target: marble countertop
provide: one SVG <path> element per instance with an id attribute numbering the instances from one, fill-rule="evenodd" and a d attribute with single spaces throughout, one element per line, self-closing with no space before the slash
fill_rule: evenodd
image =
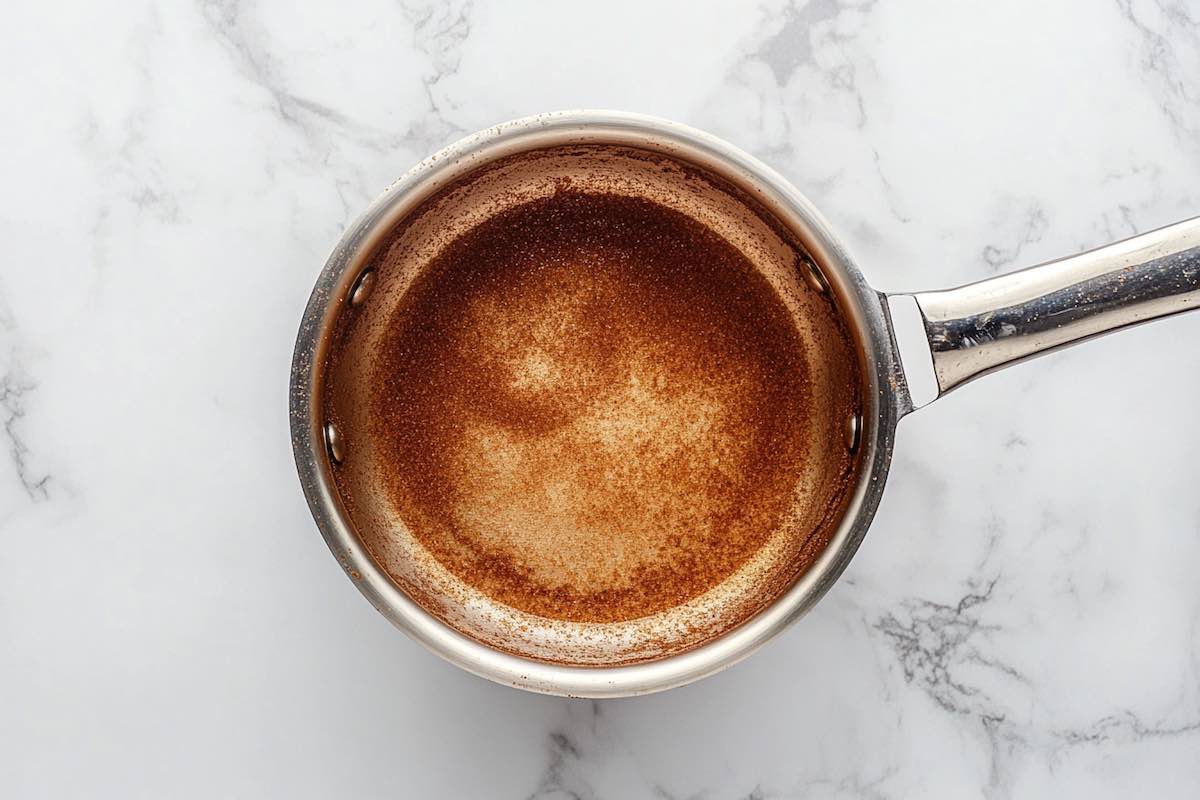
<path id="1" fill-rule="evenodd" d="M 1062 352 L 976 382 L 903 421 L 889 486 L 874 527 L 844 578 L 812 613 L 747 662 L 708 680 L 657 696 L 599 703 L 537 696 L 494 685 L 450 667 L 393 629 L 346 581 L 316 531 L 294 477 L 285 394 L 296 324 L 316 275 L 341 231 L 376 194 L 417 160 L 465 133 L 506 119 L 561 107 L 619 108 L 675 118 L 724 136 L 789 176 L 831 218 L 870 281 L 883 290 L 919 290 L 963 283 L 1200 214 L 1200 7 L 1183 0 L 758 3 L 349 2 L 325 5 L 211 0 L 194 3 L 24 4 L 6 9 L 0 51 L 5 122 L 0 127 L 0 452 L 0 792 L 7 797 L 255 797 L 636 798 L 1186 797 L 1200 787 L 1200 503 L 1194 458 L 1200 438 L 1200 314 L 1175 318 Z"/>

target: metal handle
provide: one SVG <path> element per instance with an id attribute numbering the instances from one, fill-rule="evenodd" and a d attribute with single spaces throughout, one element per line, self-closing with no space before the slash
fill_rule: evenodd
<path id="1" fill-rule="evenodd" d="M 949 290 L 913 294 L 922 315 L 940 393 L 944 393 L 972 379 L 1005 366 L 1112 331 L 1200 307 L 1200 216 L 1087 252 Z"/>

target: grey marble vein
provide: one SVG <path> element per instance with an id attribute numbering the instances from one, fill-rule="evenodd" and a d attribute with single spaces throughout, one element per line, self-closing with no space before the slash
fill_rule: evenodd
<path id="1" fill-rule="evenodd" d="M 579 735 L 586 736 L 594 742 L 601 715 L 601 708 L 599 702 L 593 701 L 589 705 L 590 720 L 581 729 L 578 723 L 550 731 L 546 736 L 547 764 L 536 788 L 527 796 L 527 800 L 552 800 L 556 798 L 568 798 L 572 800 L 599 800 L 599 796 L 579 769 L 580 763 L 593 756 L 585 750 Z M 568 713 L 568 724 L 576 720 Z"/>
<path id="2" fill-rule="evenodd" d="M 19 339 L 16 321 L 4 298 L 0 296 L 0 348 L 6 348 L 8 353 L 0 353 L 0 423 L 14 473 L 25 494 L 33 501 L 44 501 L 50 499 L 51 476 L 36 469 L 33 463 L 34 459 L 23 426 L 29 400 L 39 386 L 25 365 L 24 345 Z"/>
<path id="3" fill-rule="evenodd" d="M 8 451 L 16 476 L 25 492 L 31 500 L 49 500 L 50 475 L 38 473 L 31 464 L 31 451 L 21 431 L 21 422 L 25 414 L 28 397 L 37 387 L 37 383 L 32 380 L 20 365 L 10 361 L 6 370 L 0 377 L 0 417 L 8 447 Z"/>
<path id="4" fill-rule="evenodd" d="M 949 604 L 917 598 L 908 599 L 902 604 L 904 615 L 886 613 L 874 625 L 891 643 L 906 681 L 919 687 L 944 710 L 960 714 L 991 715 L 992 702 L 985 690 L 959 675 L 965 666 L 980 667 L 1001 673 L 1008 678 L 1022 682 L 1027 680 L 1018 670 L 999 659 L 982 645 L 989 633 L 998 629 L 984 622 L 982 616 L 985 606 L 992 598 L 1000 578 L 994 577 L 986 582 L 974 586 L 955 603 Z"/>
<path id="5" fill-rule="evenodd" d="M 1134 0 L 1116 0 L 1120 13 L 1136 32 L 1140 40 L 1140 56 L 1147 82 L 1158 92 L 1161 111 L 1181 138 L 1191 142 L 1193 148 L 1200 142 L 1200 87 L 1194 79 L 1200 66 L 1200 17 L 1194 4 L 1178 0 L 1155 0 L 1139 3 Z"/>
<path id="6" fill-rule="evenodd" d="M 295 93 L 289 88 L 282 68 L 267 46 L 268 32 L 248 10 L 250 6 L 237 0 L 199 0 L 197 5 L 199 11 L 218 39 L 232 54 L 236 67 L 243 77 L 264 91 L 269 98 L 271 108 L 285 124 L 299 132 L 303 137 L 313 143 L 321 130 L 323 122 L 342 127 L 350 123 L 349 118 L 338 110 Z"/>
<path id="7" fill-rule="evenodd" d="M 778 84 L 783 85 L 789 80 L 797 68 L 803 64 L 815 66 L 812 38 L 818 33 L 812 29 L 820 24 L 833 20 L 842 9 L 836 0 L 811 0 L 811 2 L 789 2 L 778 17 L 773 22 L 776 31 L 762 42 L 750 56 L 762 60 L 771 70 Z"/>
<path id="8" fill-rule="evenodd" d="M 1083 729 L 1069 729 L 1056 732 L 1056 736 L 1066 744 L 1072 746 L 1099 745 L 1113 743 L 1120 744 L 1162 738 L 1196 735 L 1200 736 L 1200 713 L 1183 722 L 1161 722 L 1147 723 L 1131 710 L 1108 716 Z"/>
<path id="9" fill-rule="evenodd" d="M 439 91 L 439 83 L 454 73 L 459 63 L 461 49 L 470 33 L 471 0 L 457 0 L 451 3 L 407 2 L 401 6 L 405 18 L 412 27 L 412 47 L 429 59 L 429 69 L 421 77 L 429 105 L 399 133 L 374 129 L 360 122 L 343 110 L 304 96 L 292 88 L 285 68 L 270 50 L 269 33 L 243 3 L 232 0 L 199 0 L 200 13 L 233 56 L 237 68 L 246 79 L 266 92 L 273 110 L 283 122 L 301 134 L 311 145 L 326 148 L 331 130 L 362 144 L 380 150 L 403 143 L 420 153 L 432 151 L 465 131 L 447 119 L 445 111 L 453 109 L 452 103 Z"/>
<path id="10" fill-rule="evenodd" d="M 988 266 L 991 272 L 997 273 L 1015 264 L 1026 246 L 1040 241 L 1048 229 L 1049 221 L 1046 211 L 1040 204 L 1032 202 L 1021 213 L 1014 242 L 1002 245 L 989 244 L 983 248 L 982 255 L 983 260 Z"/>

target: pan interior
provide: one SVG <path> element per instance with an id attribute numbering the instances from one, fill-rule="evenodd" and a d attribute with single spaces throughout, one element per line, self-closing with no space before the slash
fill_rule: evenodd
<path id="1" fill-rule="evenodd" d="M 859 468 L 844 431 L 862 405 L 862 374 L 856 348 L 828 288 L 812 276 L 801 244 L 768 210 L 712 172 L 671 156 L 631 146 L 589 144 L 542 148 L 482 165 L 425 200 L 397 223 L 363 268 L 371 274 L 337 318 L 321 382 L 321 415 L 338 430 L 341 460 L 332 466 L 340 501 L 364 545 L 392 581 L 424 609 L 467 636 L 516 655 L 568 665 L 609 666 L 657 659 L 692 649 L 736 627 L 783 593 L 822 551 L 836 528 Z"/>

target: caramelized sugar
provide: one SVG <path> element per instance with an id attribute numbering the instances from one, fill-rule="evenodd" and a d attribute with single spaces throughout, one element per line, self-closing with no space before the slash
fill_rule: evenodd
<path id="1" fill-rule="evenodd" d="M 682 213 L 642 199 L 565 190 L 499 214 L 453 242 L 430 265 L 393 316 L 372 402 L 373 434 L 382 443 L 390 494 L 418 539 L 461 579 L 506 604 L 537 615 L 575 621 L 610 621 L 637 618 L 676 605 L 723 581 L 768 539 L 779 523 L 801 470 L 811 389 L 794 325 L 775 292 L 738 250 Z"/>

